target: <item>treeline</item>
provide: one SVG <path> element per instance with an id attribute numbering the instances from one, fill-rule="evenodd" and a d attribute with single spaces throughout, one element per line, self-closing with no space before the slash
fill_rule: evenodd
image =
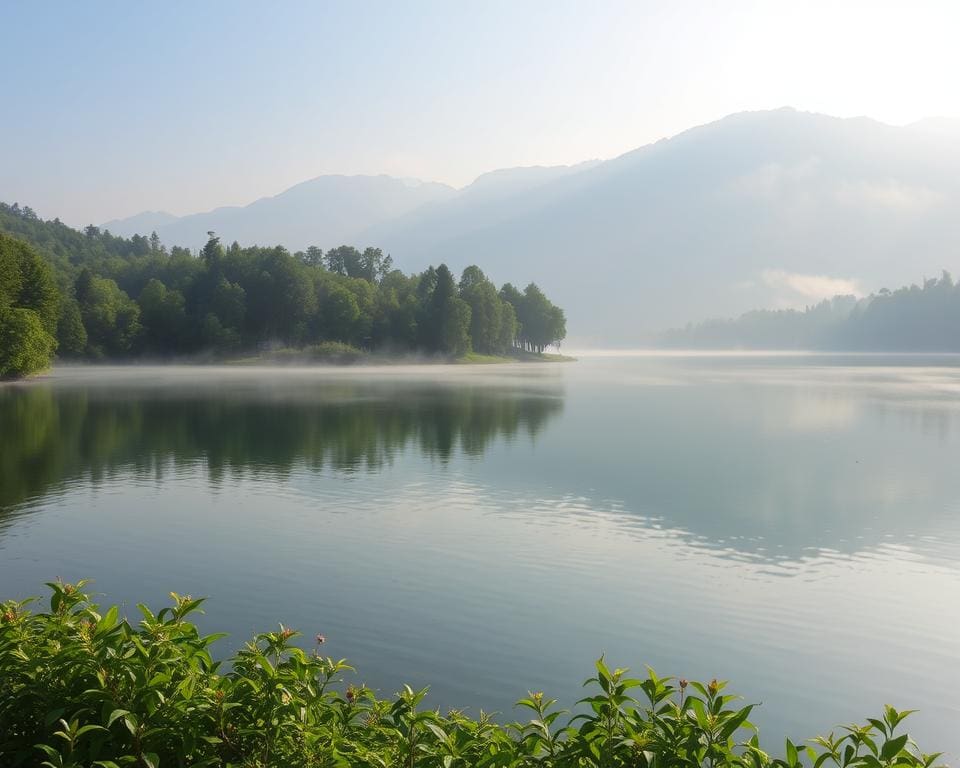
<path id="1" fill-rule="evenodd" d="M 661 339 L 663 345 L 677 348 L 718 349 L 802 349 L 832 351 L 960 352 L 960 287 L 946 270 L 940 277 L 892 291 L 885 289 L 860 300 L 853 296 L 837 296 L 802 310 L 756 310 L 731 320 L 713 320 L 666 332 Z"/>
<path id="2" fill-rule="evenodd" d="M 342 246 L 325 253 L 315 246 L 292 254 L 282 247 L 241 247 L 237 242 L 225 247 L 213 232 L 199 255 L 178 246 L 168 250 L 156 236 L 117 237 L 90 225 L 82 233 L 55 220 L 43 221 L 30 208 L 0 204 L 0 375 L 25 374 L 45 366 L 54 350 L 59 358 L 88 360 L 179 357 L 201 353 L 230 354 L 271 345 L 299 347 L 334 341 L 361 349 L 411 352 L 456 357 L 472 351 L 499 356 L 518 350 L 540 352 L 566 337 L 565 316 L 533 282 L 522 291 L 507 283 L 498 290 L 478 266 L 468 267 L 457 280 L 444 263 L 413 276 L 402 273 L 380 249 Z"/>

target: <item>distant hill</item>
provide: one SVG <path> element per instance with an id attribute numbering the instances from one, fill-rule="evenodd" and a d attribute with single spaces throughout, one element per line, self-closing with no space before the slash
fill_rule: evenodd
<path id="1" fill-rule="evenodd" d="M 160 230 L 179 219 L 175 215 L 162 211 L 146 211 L 124 219 L 110 221 L 103 224 L 102 228 L 108 230 L 117 235 L 128 237 L 138 234 L 148 235 L 152 232 Z"/>
<path id="2" fill-rule="evenodd" d="M 960 123 L 947 119 L 926 120 L 908 127 L 893 127 L 865 118 L 846 119 L 782 109 L 733 115 L 609 160 L 564 168 L 512 169 L 486 174 L 460 192 L 438 184 L 417 188 L 387 177 L 323 177 L 247 207 L 184 218 L 157 229 L 166 243 L 198 244 L 208 228 L 240 242 L 281 242 L 294 249 L 311 242 L 325 248 L 342 240 L 380 246 L 408 271 L 445 260 L 455 271 L 477 262 L 498 282 L 533 277 L 565 308 L 577 342 L 611 345 L 644 344 L 657 330 L 715 316 L 732 316 L 754 307 L 804 306 L 839 293 L 863 294 L 957 267 L 960 256 Z"/>
<path id="3" fill-rule="evenodd" d="M 759 310 L 748 312 L 735 319 L 710 320 L 665 332 L 659 339 L 663 346 L 686 349 L 726 349 L 860 351 L 885 352 L 959 352 L 960 345 L 960 285 L 945 271 L 939 278 L 926 278 L 921 285 L 915 284 L 892 291 L 884 290 L 859 300 L 852 296 L 837 296 L 801 310 Z"/>
<path id="4" fill-rule="evenodd" d="M 129 218 L 105 223 L 103 227 L 112 233 L 128 237 L 137 234 L 148 235 L 155 230 L 165 243 L 198 249 L 207 241 L 207 231 L 215 231 L 228 243 L 235 240 L 246 245 L 284 245 L 294 251 L 316 244 L 325 250 L 346 243 L 357 242 L 358 234 L 379 222 L 399 217 L 429 202 L 435 202 L 455 194 L 454 189 L 443 184 L 394 178 L 387 176 L 354 176 L 328 175 L 303 182 L 273 197 L 263 198 L 243 207 L 225 207 L 179 218 L 165 213 L 141 213 Z"/>

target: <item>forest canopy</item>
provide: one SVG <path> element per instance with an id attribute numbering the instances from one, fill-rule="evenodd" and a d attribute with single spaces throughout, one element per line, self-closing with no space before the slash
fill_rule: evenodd
<path id="1" fill-rule="evenodd" d="M 303 347 L 331 342 L 359 349 L 456 357 L 472 352 L 504 356 L 518 351 L 541 352 L 566 338 L 565 315 L 533 282 L 521 291 L 508 283 L 498 289 L 476 265 L 466 268 L 458 280 L 444 263 L 410 276 L 395 268 L 391 257 L 375 247 L 362 250 L 346 245 L 325 252 L 314 246 L 292 254 L 282 247 L 224 245 L 214 231 L 199 254 L 175 245 L 168 250 L 156 235 L 120 238 L 91 225 L 79 232 L 56 219 L 44 222 L 31 208 L 0 203 L 0 284 L 0 376 L 25 375 L 46 367 L 55 351 L 63 359 L 106 360 L 185 357 L 204 353 L 227 355 L 273 347 Z"/>
<path id="2" fill-rule="evenodd" d="M 925 279 L 921 286 L 916 284 L 892 291 L 884 289 L 861 299 L 851 295 L 839 295 L 802 310 L 755 310 L 729 320 L 712 320 L 667 332 L 660 341 L 664 346 L 693 349 L 787 349 L 837 351 L 934 352 L 960 352 L 960 286 L 947 271 L 938 278 Z"/>

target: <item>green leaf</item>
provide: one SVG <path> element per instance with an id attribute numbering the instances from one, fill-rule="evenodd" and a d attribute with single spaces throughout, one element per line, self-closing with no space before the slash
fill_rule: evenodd
<path id="1" fill-rule="evenodd" d="M 36 744 L 35 747 L 41 750 L 51 758 L 59 758 L 60 754 L 58 750 L 53 747 L 49 745 L 43 744 Z"/>
<path id="2" fill-rule="evenodd" d="M 878 729 L 882 734 L 887 735 L 887 725 L 882 720 L 875 718 L 867 718 L 867 722 L 868 722 Z"/>
<path id="3" fill-rule="evenodd" d="M 609 681 L 612 677 L 611 673 L 607 667 L 604 662 L 604 657 L 602 656 L 595 662 L 595 666 L 601 679 L 605 679 Z"/>
<path id="4" fill-rule="evenodd" d="M 880 756 L 882 760 L 889 761 L 898 754 L 904 747 L 908 739 L 907 733 L 900 736 L 885 742 L 882 746 Z"/>
<path id="5" fill-rule="evenodd" d="M 719 732 L 719 738 L 724 741 L 731 737 L 741 726 L 747 723 L 747 719 L 754 705 L 749 705 L 742 709 L 725 722 Z"/>
<path id="6" fill-rule="evenodd" d="M 107 721 L 107 727 L 109 728 L 118 718 L 123 717 L 130 714 L 128 710 L 122 709 L 114 709 L 111 713 Z"/>
<path id="7" fill-rule="evenodd" d="M 65 709 L 61 707 L 50 711 L 46 715 L 44 719 L 45 725 L 49 726 L 61 718 L 65 710 Z"/>
<path id="8" fill-rule="evenodd" d="M 205 645 L 209 645 L 219 640 L 224 638 L 229 637 L 229 633 L 223 632 L 219 632 L 208 635 L 202 638 L 202 643 Z"/>
<path id="9" fill-rule="evenodd" d="M 115 604 L 108 611 L 98 623 L 96 633 L 100 634 L 112 628 L 116 625 L 119 613 L 118 608 Z"/>
<path id="10" fill-rule="evenodd" d="M 177 688 L 185 700 L 190 700 L 193 696 L 196 680 L 192 677 L 186 677 Z"/>
<path id="11" fill-rule="evenodd" d="M 795 766 L 798 762 L 798 753 L 796 748 L 789 738 L 785 741 L 786 751 L 786 759 L 790 766 Z"/>

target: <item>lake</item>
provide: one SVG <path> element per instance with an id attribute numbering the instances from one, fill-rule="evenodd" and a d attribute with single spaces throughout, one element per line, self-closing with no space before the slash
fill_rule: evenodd
<path id="1" fill-rule="evenodd" d="M 721 677 L 752 703 L 765 741 L 779 751 L 783 735 L 802 740 L 839 724 L 878 714 L 883 704 L 920 709 L 909 729 L 925 748 L 960 755 L 960 361 L 950 356 L 694 356 L 594 355 L 566 365 L 440 366 L 326 369 L 143 367 L 64 367 L 37 381 L 0 387 L 0 598 L 42 593 L 44 580 L 92 578 L 94 590 L 136 616 L 135 601 L 164 604 L 169 591 L 210 596 L 202 626 L 232 633 L 220 646 L 223 653 L 279 623 L 327 637 L 326 653 L 347 658 L 359 669 L 354 679 L 389 695 L 403 683 L 431 686 L 432 704 L 522 716 L 511 704 L 530 689 L 573 703 L 600 652 L 614 665 L 702 679 Z"/>

